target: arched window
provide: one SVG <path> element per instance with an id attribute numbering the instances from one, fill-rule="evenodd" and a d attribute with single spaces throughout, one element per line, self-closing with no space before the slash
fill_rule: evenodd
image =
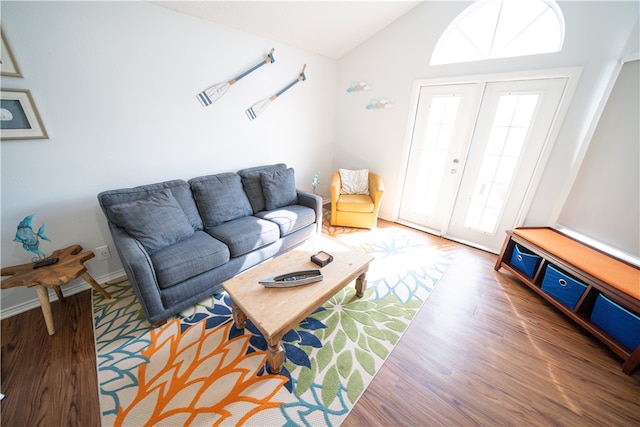
<path id="1" fill-rule="evenodd" d="M 564 20 L 561 10 L 554 0 L 478 0 L 462 12 L 449 26 L 438 41 L 431 59 L 431 65 L 465 62 L 496 58 L 512 57 L 561 51 L 564 39 Z"/>

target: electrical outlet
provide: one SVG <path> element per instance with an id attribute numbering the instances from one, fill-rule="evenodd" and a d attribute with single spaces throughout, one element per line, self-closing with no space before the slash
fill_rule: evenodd
<path id="1" fill-rule="evenodd" d="M 95 249 L 95 254 L 98 260 L 107 260 L 111 258 L 111 254 L 108 246 L 102 246 Z"/>

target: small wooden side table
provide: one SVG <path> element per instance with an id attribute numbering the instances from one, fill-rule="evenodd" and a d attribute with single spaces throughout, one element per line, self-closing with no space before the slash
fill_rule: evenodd
<path id="1" fill-rule="evenodd" d="M 20 286 L 35 287 L 40 301 L 43 314 L 49 335 L 54 335 L 55 331 L 48 292 L 47 288 L 53 288 L 60 300 L 64 299 L 60 286 L 80 277 L 84 279 L 97 291 L 107 298 L 111 298 L 109 294 L 89 275 L 83 263 L 95 256 L 91 251 L 82 252 L 83 248 L 79 245 L 75 245 L 62 249 L 54 251 L 50 257 L 58 257 L 58 263 L 34 269 L 31 263 L 2 268 L 0 272 L 0 276 L 12 276 L 2 280 L 0 289 L 5 289 Z"/>

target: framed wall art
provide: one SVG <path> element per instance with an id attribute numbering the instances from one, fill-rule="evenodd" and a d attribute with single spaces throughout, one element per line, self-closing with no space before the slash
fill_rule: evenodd
<path id="1" fill-rule="evenodd" d="M 39 115 L 30 92 L 28 90 L 12 89 L 1 89 L 0 100 L 0 140 L 44 139 L 49 138 Z"/>
<path id="2" fill-rule="evenodd" d="M 0 57 L 0 75 L 5 76 L 18 77 L 22 77 L 22 75 L 14 56 L 3 29 L 0 27 L 1 42 Z"/>

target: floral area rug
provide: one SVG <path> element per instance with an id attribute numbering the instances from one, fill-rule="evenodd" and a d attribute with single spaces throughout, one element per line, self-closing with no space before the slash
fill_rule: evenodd
<path id="1" fill-rule="evenodd" d="M 102 426 L 186 425 L 313 426 L 341 424 L 391 352 L 451 261 L 450 256 L 430 245 L 417 234 L 398 227 L 388 227 L 370 231 L 331 226 L 325 221 L 323 233 L 375 256 L 367 274 L 368 286 L 363 298 L 357 299 L 353 283 L 349 285 L 283 337 L 286 360 L 279 375 L 272 375 L 265 371 L 267 343 L 249 320 L 244 330 L 235 329 L 229 297 L 225 293 L 217 294 L 171 319 L 163 327 L 151 328 L 143 315 L 127 279 L 103 285 L 113 298 L 106 299 L 96 292 L 92 292 Z"/>

